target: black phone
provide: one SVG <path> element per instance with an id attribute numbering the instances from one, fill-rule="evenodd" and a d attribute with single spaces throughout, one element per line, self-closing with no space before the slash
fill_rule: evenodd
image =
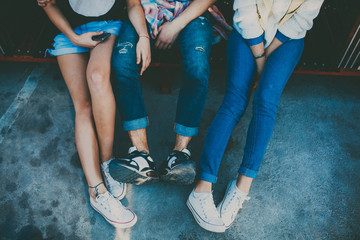
<path id="1" fill-rule="evenodd" d="M 99 35 L 92 36 L 92 40 L 95 41 L 103 41 L 107 39 L 111 34 L 106 32 L 104 33 L 103 33 Z"/>

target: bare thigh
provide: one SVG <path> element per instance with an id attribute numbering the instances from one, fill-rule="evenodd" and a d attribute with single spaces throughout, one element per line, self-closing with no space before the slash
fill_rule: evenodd
<path id="1" fill-rule="evenodd" d="M 111 34 L 111 35 L 108 39 L 103 42 L 99 44 L 93 49 L 91 49 L 90 53 L 90 57 L 87 68 L 87 73 L 88 79 L 91 79 L 91 74 L 100 75 L 103 77 L 108 80 L 110 80 L 111 62 L 111 58 L 115 41 L 116 39 L 116 35 Z M 91 82 L 89 82 L 89 85 L 91 85 Z"/>
<path id="2" fill-rule="evenodd" d="M 88 53 L 80 53 L 78 54 L 71 54 L 61 55 L 57 57 L 58 63 L 64 79 L 69 91 L 74 104 L 75 109 L 76 111 L 81 110 L 82 107 L 88 107 L 90 103 L 90 97 L 88 85 L 86 79 L 86 70 L 88 63 Z"/>

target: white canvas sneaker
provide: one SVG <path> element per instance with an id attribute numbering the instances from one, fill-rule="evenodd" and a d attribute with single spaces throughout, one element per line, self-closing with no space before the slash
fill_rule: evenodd
<path id="1" fill-rule="evenodd" d="M 137 217 L 132 211 L 125 207 L 117 200 L 107 191 L 107 192 L 98 195 L 95 200 L 90 196 L 90 202 L 91 206 L 105 218 L 105 220 L 115 227 L 120 228 L 129 228 L 133 226 L 137 221 Z"/>
<path id="2" fill-rule="evenodd" d="M 218 206 L 217 209 L 223 222 L 224 222 L 226 229 L 230 227 L 237 215 L 238 211 L 242 208 L 242 204 L 243 204 L 245 200 L 250 200 L 250 197 L 247 196 L 247 194 L 239 190 L 236 185 L 236 179 L 235 179 L 228 184 L 227 189 L 225 195 L 223 199 Z"/>
<path id="3" fill-rule="evenodd" d="M 127 185 L 124 183 L 119 182 L 113 179 L 110 174 L 109 171 L 109 165 L 112 160 L 114 160 L 114 158 L 111 159 L 101 164 L 101 167 L 105 182 L 106 187 L 110 192 L 116 199 L 120 200 L 124 198 L 126 194 Z"/>
<path id="4" fill-rule="evenodd" d="M 213 199 L 212 193 L 194 193 L 194 189 L 189 196 L 187 201 L 187 205 L 199 225 L 206 230 L 213 232 L 217 232 L 220 233 L 226 230 L 225 226 L 218 213 L 214 204 Z"/>

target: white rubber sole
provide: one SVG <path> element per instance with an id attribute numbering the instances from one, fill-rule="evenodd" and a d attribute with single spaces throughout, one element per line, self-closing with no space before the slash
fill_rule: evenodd
<path id="1" fill-rule="evenodd" d="M 111 176 L 109 172 L 110 177 L 107 177 L 104 171 L 105 171 L 103 167 L 101 165 L 101 171 L 105 184 L 106 187 L 109 191 L 113 197 L 120 201 L 121 200 L 126 196 L 127 188 L 127 184 L 125 183 L 121 183 L 123 184 L 123 188 L 121 192 L 122 193 L 115 194 L 110 191 L 110 185 L 108 179 L 109 178 L 111 178 L 111 181 L 116 181 Z M 119 182 L 118 182 L 118 183 L 122 184 Z"/>
<path id="2" fill-rule="evenodd" d="M 201 218 L 193 207 L 189 200 L 188 199 L 186 203 L 188 207 L 195 219 L 199 225 L 199 226 L 208 231 L 217 233 L 221 233 L 225 232 L 226 229 L 225 226 L 218 226 L 210 224 L 205 221 Z"/>
<path id="3" fill-rule="evenodd" d="M 133 219 L 127 222 L 119 222 L 112 220 L 107 217 L 98 209 L 93 205 L 91 201 L 90 200 L 90 205 L 91 205 L 93 209 L 103 216 L 106 221 L 116 228 L 129 228 L 135 225 L 137 221 L 137 217 L 133 212 L 134 216 Z"/>
<path id="4" fill-rule="evenodd" d="M 116 194 L 113 194 L 110 192 L 114 197 L 115 198 L 120 201 L 121 200 L 126 196 L 127 189 L 127 185 L 126 183 L 122 183 L 124 184 L 123 190 L 117 197 Z"/>

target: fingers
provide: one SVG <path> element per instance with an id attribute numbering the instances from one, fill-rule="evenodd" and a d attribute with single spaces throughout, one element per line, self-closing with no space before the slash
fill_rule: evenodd
<path id="1" fill-rule="evenodd" d="M 151 62 L 151 57 L 150 55 L 145 57 L 143 53 L 142 63 L 142 67 L 140 73 L 141 76 L 144 72 L 149 66 Z"/>
<path id="2" fill-rule="evenodd" d="M 46 7 L 46 2 L 43 0 L 38 0 L 37 2 L 39 6 L 44 7 Z"/>
<path id="3" fill-rule="evenodd" d="M 146 68 L 146 60 L 144 54 L 142 54 L 142 67 L 140 73 L 141 77 Z"/>
<path id="4" fill-rule="evenodd" d="M 155 47 L 158 48 L 159 48 L 159 46 L 161 42 L 159 38 L 158 37 L 155 43 Z"/>
<path id="5" fill-rule="evenodd" d="M 89 32 L 91 36 L 95 36 L 100 35 L 104 33 L 104 31 L 98 31 L 96 32 Z"/>
<path id="6" fill-rule="evenodd" d="M 164 49 L 170 49 L 172 45 L 171 43 L 166 43 L 164 47 Z"/>
<path id="7" fill-rule="evenodd" d="M 141 60 L 141 52 L 142 51 L 138 50 L 136 52 L 136 64 L 140 64 Z"/>
<path id="8" fill-rule="evenodd" d="M 151 62 L 151 58 L 150 54 L 147 58 L 147 61 L 145 69 L 146 70 L 149 66 Z"/>
<path id="9" fill-rule="evenodd" d="M 167 43 L 160 40 L 158 40 L 159 42 L 157 48 L 159 49 L 163 49 L 161 50 L 165 49 L 166 44 Z"/>
<path id="10" fill-rule="evenodd" d="M 156 41 L 155 46 L 156 48 L 164 50 L 167 49 L 171 48 L 172 42 L 164 41 L 161 39 L 161 36 L 159 36 Z"/>
<path id="11" fill-rule="evenodd" d="M 50 0 L 37 0 L 39 6 L 44 7 L 48 6 L 47 5 L 48 2 L 49 4 Z"/>

